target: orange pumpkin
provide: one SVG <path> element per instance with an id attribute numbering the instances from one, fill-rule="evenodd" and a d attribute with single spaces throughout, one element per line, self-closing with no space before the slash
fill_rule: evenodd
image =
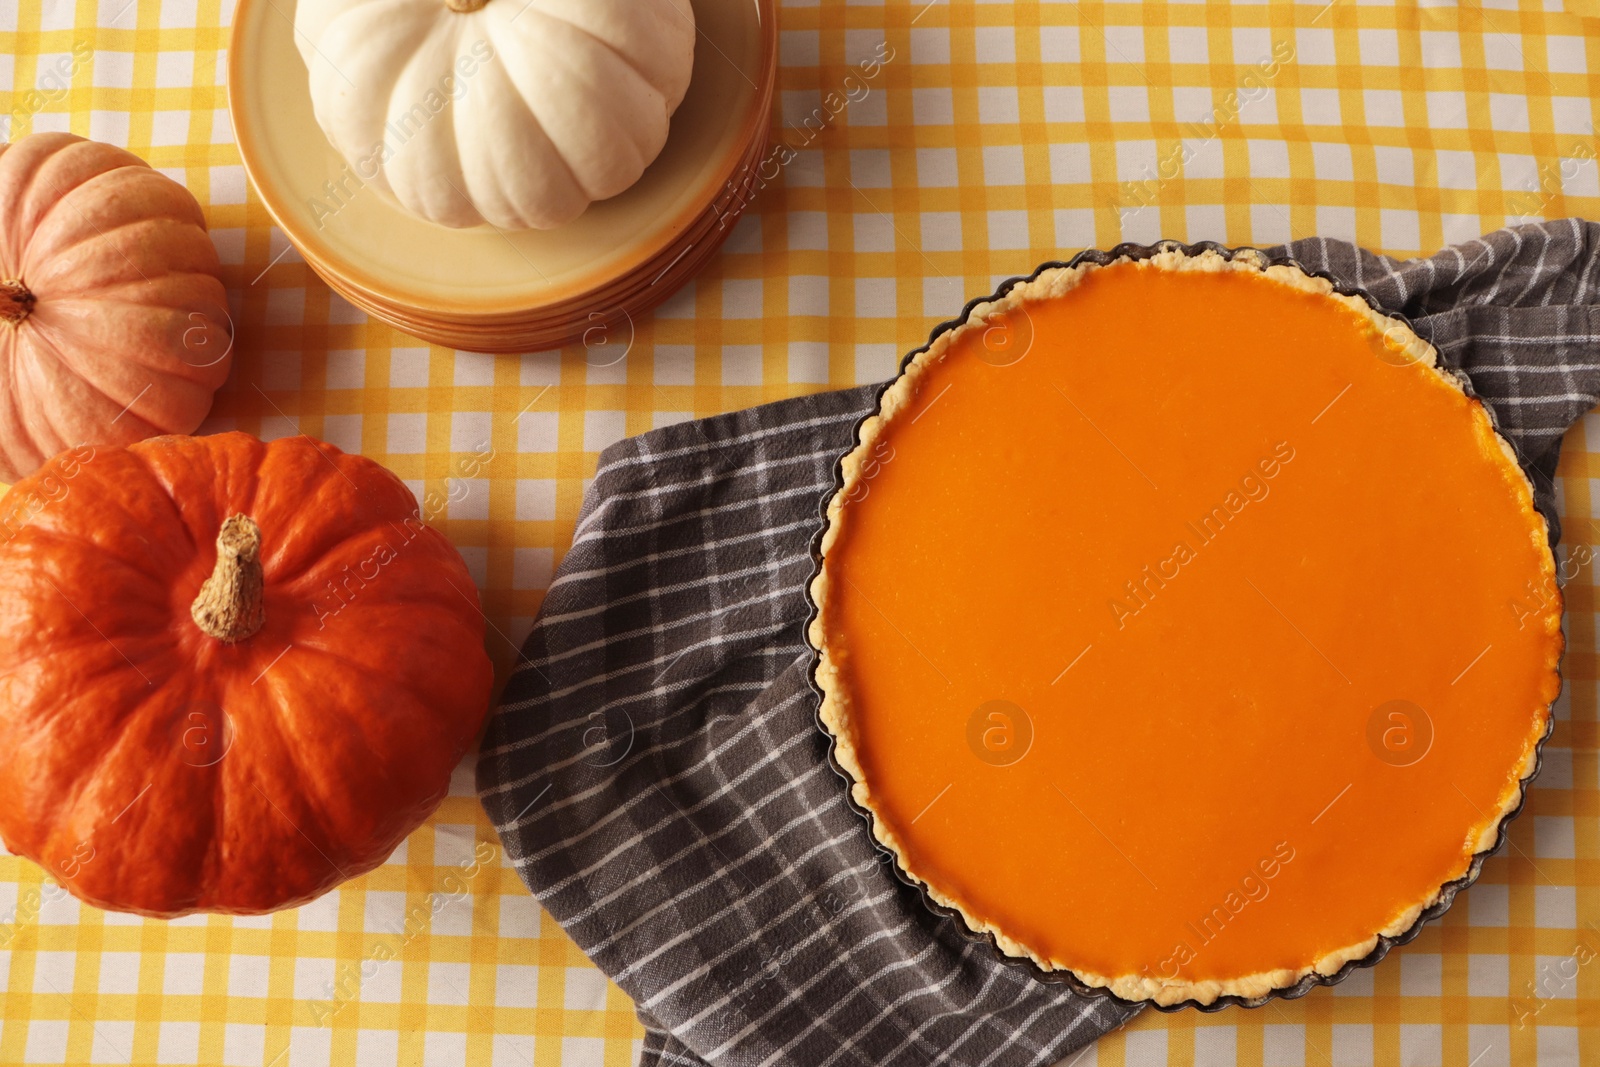
<path id="1" fill-rule="evenodd" d="M 204 437 L 161 436 L 127 447 L 87 446 L 58 455 L 0 499 L 0 787 L 0 833 L 10 851 L 34 859 L 76 896 L 98 906 L 166 918 L 198 910 L 253 914 L 302 903 L 381 863 L 444 797 L 452 770 L 476 737 L 489 705 L 492 677 L 476 590 L 457 550 L 420 519 L 412 493 L 383 466 L 302 436 L 265 443 L 241 432 Z"/>
<path id="2" fill-rule="evenodd" d="M 123 444 L 161 433 L 188 433 L 201 423 L 230 367 L 231 332 L 219 261 L 198 203 L 186 189 L 123 149 L 62 133 L 39 133 L 0 146 L 0 481 L 11 482 L 37 468 L 47 457 L 80 444 Z"/>

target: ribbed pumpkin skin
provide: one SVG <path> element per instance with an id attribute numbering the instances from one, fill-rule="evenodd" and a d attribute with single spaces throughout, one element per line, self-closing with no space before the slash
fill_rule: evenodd
<path id="1" fill-rule="evenodd" d="M 493 684 L 476 590 L 457 550 L 418 519 L 415 499 L 398 478 L 374 462 L 302 436 L 265 443 L 240 432 L 206 437 L 159 437 L 124 448 L 96 447 L 56 457 L 0 500 L 0 816 L 6 848 L 36 861 L 76 896 L 99 907 L 170 917 L 196 911 L 255 913 L 296 905 L 380 864 L 446 795 L 450 773 L 482 727 Z M 258 633 L 231 645 L 209 636 L 191 619 L 190 606 L 215 564 L 217 532 L 226 517 L 243 513 L 260 525 L 266 621 Z"/>
<path id="2" fill-rule="evenodd" d="M 13 482 L 62 450 L 81 444 L 124 444 L 162 433 L 188 433 L 204 418 L 231 364 L 231 330 L 218 256 L 195 198 L 184 188 L 123 149 L 62 133 L 39 133 L 0 147 L 0 280 L 19 280 L 33 297 L 31 310 L 19 323 L 0 322 L 0 481 Z"/>
<path id="3" fill-rule="evenodd" d="M 300 0 L 295 9 L 295 41 L 307 68 L 316 122 L 349 165 L 335 181 L 369 182 L 390 194 L 411 214 L 449 227 L 554 228 L 577 218 L 592 202 L 616 196 L 636 183 L 666 145 L 670 120 L 689 90 L 697 34 L 690 0 L 487 0 L 470 11 L 453 11 L 446 0 Z M 472 8 L 476 0 L 453 0 L 457 7 Z"/>

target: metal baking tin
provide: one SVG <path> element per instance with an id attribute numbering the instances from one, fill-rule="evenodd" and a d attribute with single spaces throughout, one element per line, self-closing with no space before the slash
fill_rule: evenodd
<path id="1" fill-rule="evenodd" d="M 843 459 L 859 445 L 861 426 L 878 411 L 884 393 L 939 336 L 963 324 L 976 306 L 999 299 L 1017 285 L 1036 279 L 1043 271 L 1089 263 L 1105 266 L 1125 258 L 1136 261 L 1174 250 L 1191 256 L 1210 251 L 1231 260 L 1243 253 L 1259 260 L 1263 268 L 1284 264 L 1329 282 L 1338 294 L 1360 298 L 1380 314 L 1404 324 L 1425 340 L 1429 339 L 1404 316 L 1385 309 L 1362 289 L 1349 287 L 1325 272 L 1311 270 L 1292 258 L 1246 246 L 1228 247 L 1213 242 L 1183 243 L 1169 240 L 1147 245 L 1124 243 L 1107 250 L 1086 249 L 1068 261 L 1044 262 L 1030 276 L 1007 279 L 993 294 L 969 300 L 958 316 L 935 327 L 927 343 L 904 356 L 895 378 L 883 383 L 875 395 L 873 409 L 856 422 L 852 443 L 834 463 L 834 485 L 820 502 L 820 522 L 809 547 L 814 566 L 803 591 L 807 610 L 803 633 L 811 655 L 806 678 L 816 698 L 816 724 L 827 740 L 827 762 L 844 782 L 847 805 L 867 822 L 872 845 L 887 857 L 887 866 L 899 880 L 915 890 L 925 908 L 949 921 L 969 941 L 985 944 L 997 959 L 1045 983 L 1063 985 L 1080 996 L 1107 999 L 1129 1009 L 1149 1006 L 1168 1013 L 1190 1008 L 1212 1013 L 1231 1006 L 1257 1008 L 1272 1000 L 1301 998 L 1315 987 L 1337 985 L 1357 969 L 1374 966 L 1396 946 L 1415 940 L 1427 922 L 1439 918 L 1449 909 L 1457 895 L 1478 880 L 1484 861 L 1505 846 L 1509 825 L 1523 809 L 1529 785 L 1540 771 L 1543 748 L 1555 725 L 1554 702 L 1550 706 L 1543 735 L 1536 742 L 1534 768 L 1521 781 L 1517 805 L 1501 819 L 1492 847 L 1474 854 L 1465 875 L 1441 886 L 1436 902 L 1423 910 L 1412 925 L 1397 936 L 1380 935 L 1373 951 L 1326 976 L 1312 971 L 1294 984 L 1251 998 L 1225 994 L 1209 1004 L 1190 999 L 1163 1006 L 1152 1000 L 1127 1000 L 1102 987 L 1085 983 L 1069 970 L 1046 970 L 1030 958 L 1004 953 L 991 933 L 972 930 L 961 913 L 938 903 L 930 896 L 926 885 L 902 869 L 894 852 L 881 843 L 874 831 L 875 815 L 855 800 L 852 788 L 856 781 L 837 760 L 837 738 L 821 719 L 820 710 L 824 694 L 816 679 L 821 653 L 810 641 L 810 626 L 820 612 L 810 590 L 822 567 L 822 540 L 828 526 L 827 507 L 844 486 Z M 1457 380 L 1468 397 L 1483 407 L 1497 435 L 1511 443 L 1500 430 L 1493 408 L 1483 404 L 1469 377 L 1455 367 L 1437 367 Z M 1552 552 L 1559 535 L 1558 517 L 1539 507 L 1550 531 Z M 1563 659 L 1565 651 L 1565 606 L 1563 601 Z"/>

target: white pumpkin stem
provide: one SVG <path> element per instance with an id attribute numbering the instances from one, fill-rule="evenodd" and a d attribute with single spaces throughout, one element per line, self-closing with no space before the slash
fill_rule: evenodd
<path id="1" fill-rule="evenodd" d="M 446 6 L 452 11 L 459 13 L 472 13 L 484 7 L 488 0 L 444 0 Z"/>
<path id="2" fill-rule="evenodd" d="M 212 573 L 202 586 L 191 607 L 192 618 L 204 633 L 226 643 L 234 643 L 247 639 L 259 631 L 264 623 L 263 572 L 260 556 L 261 535 L 258 525 L 248 516 L 236 513 L 223 523 L 217 538 L 217 559 Z"/>
<path id="3" fill-rule="evenodd" d="M 0 320 L 15 326 L 23 321 L 33 309 L 36 299 L 24 283 L 19 279 L 0 280 Z"/>

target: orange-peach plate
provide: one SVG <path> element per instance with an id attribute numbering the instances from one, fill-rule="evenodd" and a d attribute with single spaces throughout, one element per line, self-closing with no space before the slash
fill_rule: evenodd
<path id="1" fill-rule="evenodd" d="M 842 462 L 810 590 L 820 716 L 855 800 L 904 875 L 1000 950 L 1082 990 L 1162 1005 L 1254 1004 L 1331 980 L 1413 933 L 1471 879 L 1522 800 L 1560 688 L 1561 608 L 1548 529 L 1513 450 L 1482 405 L 1411 328 L 1323 279 L 1254 251 L 1166 245 L 1052 267 L 976 306 L 908 360 Z"/>
<path id="2" fill-rule="evenodd" d="M 509 231 L 486 225 L 454 230 L 414 216 L 360 177 L 327 141 L 313 115 L 307 70 L 294 42 L 293 5 L 276 0 L 239 0 L 228 54 L 229 111 L 247 175 L 274 221 L 305 261 L 339 294 L 368 313 L 424 340 L 472 351 L 512 352 L 533 350 L 624 329 L 681 286 L 716 252 L 751 199 L 782 160 L 765 149 L 778 62 L 775 0 L 692 0 L 697 32 L 692 84 L 671 121 L 666 146 L 634 186 L 556 229 Z M 390 151 L 405 151 L 405 130 L 394 128 Z M 457 107 L 476 106 L 470 93 Z"/>

